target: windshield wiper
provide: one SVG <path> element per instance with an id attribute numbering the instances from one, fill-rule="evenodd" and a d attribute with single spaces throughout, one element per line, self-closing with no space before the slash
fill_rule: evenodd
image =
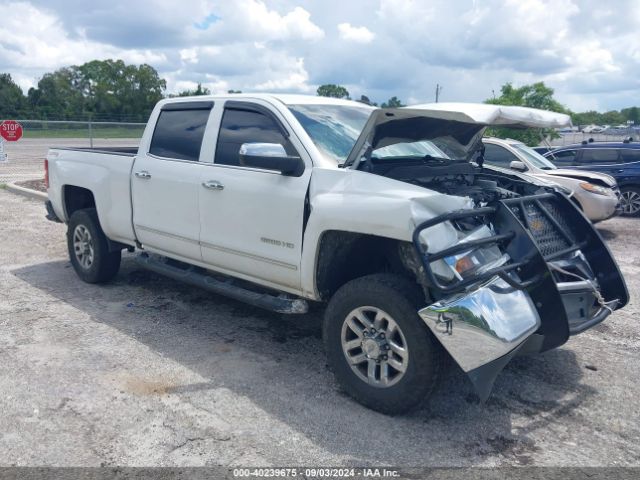
<path id="1" fill-rule="evenodd" d="M 422 156 L 422 161 L 426 164 L 434 164 L 432 163 L 443 164 L 452 161 L 452 159 L 448 158 L 440 157 L 436 157 L 429 154 Z"/>

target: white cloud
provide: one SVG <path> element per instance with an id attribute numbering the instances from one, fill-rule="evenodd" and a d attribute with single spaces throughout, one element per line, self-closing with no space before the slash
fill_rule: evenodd
<path id="1" fill-rule="evenodd" d="M 394 95 L 404 100 L 433 101 L 436 82 L 444 86 L 441 98 L 450 101 L 483 101 L 507 82 L 519 84 L 544 81 L 556 90 L 558 98 L 572 108 L 619 108 L 638 103 L 637 93 L 640 89 L 640 48 L 636 39 L 640 26 L 640 13 L 635 0 L 616 0 L 615 5 L 597 0 L 422 0 L 354 0 L 348 3 L 343 0 L 242 0 L 222 2 L 215 0 L 149 0 L 141 3 L 128 0 L 46 0 L 12 1 L 0 0 L 0 72 L 9 72 L 24 89 L 34 85 L 44 72 L 94 59 L 121 58 L 130 63 L 151 63 L 167 80 L 169 92 L 195 87 L 198 82 L 216 92 L 230 89 L 311 92 L 321 83 L 345 84 L 354 98 L 364 93 L 379 103 Z"/>
<path id="2" fill-rule="evenodd" d="M 375 37 L 374 33 L 364 26 L 358 27 L 353 26 L 349 23 L 340 23 L 338 27 L 339 34 L 342 39 L 359 43 L 366 44 L 371 42 Z"/>
<path id="3" fill-rule="evenodd" d="M 215 35 L 217 40 L 222 42 L 242 40 L 264 41 L 275 40 L 299 40 L 316 41 L 322 39 L 325 35 L 324 30 L 314 23 L 309 12 L 302 7 L 296 6 L 283 15 L 277 11 L 269 8 L 262 0 L 239 0 L 235 2 L 223 3 L 220 7 L 221 20 L 208 29 Z"/>

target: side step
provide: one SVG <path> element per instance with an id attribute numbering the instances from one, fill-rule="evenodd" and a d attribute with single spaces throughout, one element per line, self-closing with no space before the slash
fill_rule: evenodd
<path id="1" fill-rule="evenodd" d="M 304 314 L 308 312 L 308 304 L 306 300 L 298 298 L 288 298 L 284 296 L 276 296 L 265 293 L 256 292 L 240 286 L 231 278 L 225 281 L 215 278 L 203 269 L 159 256 L 142 253 L 136 257 L 136 262 L 141 266 L 152 271 L 195 286 L 268 310 L 285 314 Z M 185 265 L 185 269 L 176 265 Z"/>

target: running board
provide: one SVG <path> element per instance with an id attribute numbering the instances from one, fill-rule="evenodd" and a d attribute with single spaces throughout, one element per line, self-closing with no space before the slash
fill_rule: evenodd
<path id="1" fill-rule="evenodd" d="M 214 278 L 201 268 L 189 265 L 188 268 L 181 268 L 168 263 L 173 262 L 187 266 L 188 265 L 181 262 L 176 262 L 163 257 L 142 253 L 136 257 L 136 261 L 140 266 L 157 273 L 210 291 L 261 308 L 283 314 L 304 314 L 308 312 L 308 304 L 306 300 L 298 298 L 287 298 L 283 296 L 276 296 L 265 293 L 256 292 L 236 285 L 234 280 L 230 278 L 225 281 Z"/>

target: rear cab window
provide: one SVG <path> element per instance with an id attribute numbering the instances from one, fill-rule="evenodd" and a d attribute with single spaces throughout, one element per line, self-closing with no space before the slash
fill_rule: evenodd
<path id="1" fill-rule="evenodd" d="M 164 158 L 199 162 L 201 146 L 210 112 L 214 102 L 182 102 L 180 103 L 169 103 L 163 106 L 156 123 L 149 150 L 149 154 Z"/>

